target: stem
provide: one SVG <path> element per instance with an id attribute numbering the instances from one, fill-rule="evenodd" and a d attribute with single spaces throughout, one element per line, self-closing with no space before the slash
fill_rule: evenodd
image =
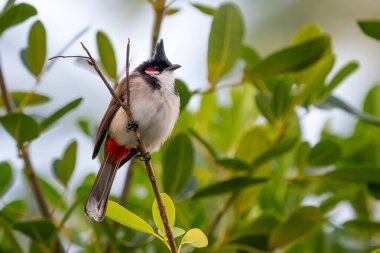
<path id="1" fill-rule="evenodd" d="M 161 28 L 161 24 L 166 10 L 165 4 L 165 0 L 158 0 L 153 4 L 154 10 L 154 21 L 152 35 L 151 55 L 152 56 L 153 56 L 158 39 Z"/>
<path id="2" fill-rule="evenodd" d="M 135 132 L 135 136 L 137 141 L 137 147 L 144 159 L 146 168 L 157 200 L 158 206 L 160 213 L 165 229 L 166 234 L 169 241 L 170 248 L 172 253 L 177 253 L 177 250 L 172 231 L 171 230 L 167 216 L 165 207 L 162 200 L 157 184 L 156 180 L 150 160 L 150 156 L 146 149 L 145 143 L 142 140 L 141 134 L 138 128 Z M 130 44 L 130 40 L 128 39 L 127 51 L 126 58 L 126 75 L 127 97 L 127 102 L 126 104 L 121 101 L 112 88 L 100 70 L 96 62 L 88 50 L 82 42 L 82 47 L 83 47 L 90 59 L 89 64 L 94 67 L 94 68 L 110 92 L 112 96 L 115 100 L 125 111 L 128 116 L 128 123 L 135 122 L 130 108 L 129 73 L 129 58 Z"/>
<path id="3" fill-rule="evenodd" d="M 8 238 L 9 242 L 12 247 L 12 252 L 21 253 L 23 253 L 23 251 L 15 236 L 12 232 L 13 227 L 12 226 L 1 214 L 0 217 L 0 224 L 1 224 L 4 231 L 5 236 Z"/>
<path id="4" fill-rule="evenodd" d="M 26 177 L 29 182 L 38 204 L 40 211 L 44 217 L 49 219 L 53 221 L 52 217 L 49 211 L 46 199 L 45 199 L 36 175 L 32 164 L 30 160 L 30 156 L 28 150 L 29 144 L 23 144 L 18 146 L 18 148 L 20 155 L 24 161 L 24 169 L 27 177 Z M 1 64 L 0 65 L 0 85 L 3 99 L 6 105 L 7 112 L 10 113 L 14 111 L 14 107 L 13 102 L 10 97 L 4 79 L 2 71 Z M 58 235 L 55 243 L 56 251 L 60 253 L 64 253 L 63 247 L 58 237 Z"/>

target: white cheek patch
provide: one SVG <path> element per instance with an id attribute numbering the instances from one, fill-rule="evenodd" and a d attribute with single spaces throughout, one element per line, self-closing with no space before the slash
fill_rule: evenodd
<path id="1" fill-rule="evenodd" d="M 145 70 L 145 73 L 153 76 L 154 75 L 158 75 L 159 73 L 159 71 L 151 71 Z"/>

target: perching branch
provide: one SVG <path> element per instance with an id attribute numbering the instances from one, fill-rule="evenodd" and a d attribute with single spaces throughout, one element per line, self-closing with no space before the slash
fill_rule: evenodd
<path id="1" fill-rule="evenodd" d="M 26 175 L 26 177 L 29 182 L 41 213 L 44 217 L 49 219 L 53 221 L 53 220 L 48 208 L 47 202 L 44 196 L 37 178 L 35 171 L 31 162 L 28 147 L 30 146 L 27 144 L 17 145 L 20 156 L 24 162 L 24 168 Z M 6 106 L 7 113 L 12 113 L 15 109 L 15 107 L 7 89 L 2 71 L 1 64 L 0 65 L 0 86 L 2 97 Z M 56 243 L 56 251 L 60 253 L 64 253 L 63 247 L 58 237 L 57 236 Z"/>
<path id="2" fill-rule="evenodd" d="M 142 137 L 140 131 L 137 129 L 134 131 L 137 142 L 137 147 L 145 162 L 146 169 L 154 191 L 160 213 L 164 226 L 167 237 L 169 241 L 171 253 L 177 253 L 177 248 L 174 239 L 172 231 L 170 227 L 165 208 L 157 184 L 153 169 L 150 160 L 150 156 L 146 149 L 145 143 L 143 142 Z M 128 116 L 128 123 L 131 124 L 135 123 L 131 109 L 130 99 L 129 78 L 129 68 L 130 64 L 129 62 L 130 40 L 128 39 L 126 59 L 126 75 L 127 97 L 127 102 L 125 105 L 116 94 L 100 70 L 96 62 L 88 50 L 82 42 L 81 44 L 84 49 L 89 57 L 89 64 L 94 67 L 94 68 L 104 83 L 107 87 L 112 96 L 115 100 L 125 111 Z"/>

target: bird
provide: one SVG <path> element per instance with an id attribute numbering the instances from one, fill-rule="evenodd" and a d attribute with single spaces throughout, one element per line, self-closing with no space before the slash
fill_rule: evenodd
<path id="1" fill-rule="evenodd" d="M 129 75 L 130 103 L 130 107 L 134 122 L 133 124 L 128 124 L 128 116 L 122 107 L 118 104 L 113 97 L 99 125 L 95 140 L 95 144 L 93 152 L 92 159 L 96 158 L 104 141 L 104 158 L 102 162 L 85 204 L 84 212 L 87 216 L 99 222 L 103 220 L 106 212 L 107 204 L 110 192 L 117 170 L 128 161 L 138 155 L 137 142 L 134 132 L 129 130 L 139 130 L 147 151 L 149 152 L 163 144 L 169 137 L 179 116 L 180 106 L 179 94 L 175 86 L 175 82 L 174 71 L 182 66 L 171 63 L 166 56 L 162 38 L 156 45 L 155 53 L 151 58 L 143 62 Z M 115 92 L 122 102 L 126 104 L 127 98 L 127 88 L 126 77 L 120 81 L 120 82 Z"/>

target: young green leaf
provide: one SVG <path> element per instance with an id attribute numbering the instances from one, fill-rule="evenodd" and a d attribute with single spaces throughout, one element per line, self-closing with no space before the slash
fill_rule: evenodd
<path id="1" fill-rule="evenodd" d="M 12 185 L 13 177 L 13 173 L 11 165 L 7 162 L 1 162 L 0 165 L 0 175 L 1 173 L 0 182 L 0 197 L 2 197 L 10 187 Z"/>
<path id="2" fill-rule="evenodd" d="M 176 238 L 183 235 L 183 233 L 184 235 L 186 231 L 184 229 L 177 227 L 172 227 L 172 229 L 173 237 Z M 167 235 L 163 232 L 159 230 L 158 229 L 158 233 L 161 237 L 165 238 L 166 236 Z"/>
<path id="3" fill-rule="evenodd" d="M 198 191 L 192 198 L 196 198 L 207 197 L 222 194 L 233 191 L 235 191 L 251 186 L 263 183 L 267 181 L 269 179 L 265 178 L 260 178 L 240 177 L 234 177 L 236 178 L 229 179 L 206 187 Z"/>
<path id="4" fill-rule="evenodd" d="M 208 244 L 208 240 L 206 236 L 201 230 L 197 228 L 193 228 L 186 232 L 186 233 L 184 236 L 181 241 L 181 245 L 188 244 L 189 244 L 194 247 L 198 248 L 202 248 L 207 246 Z"/>
<path id="5" fill-rule="evenodd" d="M 50 98 L 44 95 L 32 92 L 24 92 L 18 91 L 20 92 L 10 92 L 10 95 L 14 102 L 17 107 L 25 97 L 29 97 L 27 103 L 23 106 L 31 106 L 38 105 L 46 103 L 50 101 Z M 2 99 L 0 99 L 0 107 L 4 107 L 4 103 Z"/>
<path id="6" fill-rule="evenodd" d="M 309 24 L 300 29 L 293 39 L 292 44 L 295 45 L 300 44 L 306 41 L 317 38 L 323 35 L 323 31 L 321 27 L 317 24 L 313 23 Z"/>
<path id="7" fill-rule="evenodd" d="M 367 35 L 372 38 L 377 39 L 375 40 L 380 40 L 380 20 L 361 20 L 363 21 L 358 21 L 358 24 L 362 31 Z"/>
<path id="8" fill-rule="evenodd" d="M 14 229 L 21 232 L 33 240 L 37 241 L 46 245 L 48 245 L 50 240 L 52 239 L 55 234 L 56 230 L 55 226 L 50 220 L 46 219 L 36 219 L 38 220 L 25 221 L 19 222 L 14 224 Z"/>
<path id="9" fill-rule="evenodd" d="M 274 230 L 270 238 L 270 248 L 274 249 L 285 246 L 300 240 L 312 232 L 320 226 L 322 222 L 323 218 L 322 213 L 319 208 L 310 206 L 304 206 L 295 210 L 290 216 L 287 221 Z"/>
<path id="10" fill-rule="evenodd" d="M 380 86 L 379 84 L 374 86 L 368 91 L 364 101 L 363 107 L 363 111 L 374 116 L 379 117 L 380 117 Z"/>
<path id="11" fill-rule="evenodd" d="M 229 71 L 234 65 L 240 54 L 240 50 L 244 31 L 244 22 L 239 8 L 235 4 L 227 3 L 221 6 L 215 13 L 209 37 L 208 52 L 208 80 L 211 85 L 215 86 L 221 77 Z"/>
<path id="12" fill-rule="evenodd" d="M 323 140 L 317 144 L 312 148 L 310 152 L 308 161 L 310 165 L 317 166 L 322 166 L 329 165 L 334 163 L 338 160 L 340 159 L 342 152 L 341 147 L 336 143 L 330 140 Z"/>
<path id="13" fill-rule="evenodd" d="M 24 3 L 6 9 L 5 13 L 1 13 L 0 18 L 0 37 L 4 31 L 9 28 L 16 25 L 21 23 L 31 17 L 37 14 L 37 10 L 32 6 Z"/>
<path id="14" fill-rule="evenodd" d="M 42 70 L 45 63 L 46 57 L 46 33 L 45 29 L 43 25 L 40 21 L 36 21 L 31 28 L 29 33 L 28 44 L 28 48 L 21 53 L 23 59 L 24 65 L 26 62 L 26 66 L 35 77 L 38 77 Z"/>
<path id="15" fill-rule="evenodd" d="M 176 79 L 175 81 L 175 85 L 178 91 L 180 98 L 180 109 L 181 111 L 186 108 L 186 106 L 188 103 L 192 95 L 190 91 L 188 89 L 186 85 L 182 80 Z"/>
<path id="16" fill-rule="evenodd" d="M 173 15 L 179 12 L 181 10 L 178 8 L 169 8 L 171 9 L 167 9 L 165 12 L 165 16 L 166 15 L 168 16 Z"/>
<path id="17" fill-rule="evenodd" d="M 324 99 L 329 96 L 332 91 L 345 79 L 357 69 L 358 67 L 359 66 L 357 62 L 349 62 L 336 74 L 326 87 L 322 90 L 321 95 L 319 95 L 319 97 Z"/>
<path id="18" fill-rule="evenodd" d="M 297 71 L 301 70 L 313 64 L 319 60 L 324 54 L 330 43 L 330 38 L 327 36 L 322 36 L 315 39 L 309 40 L 301 44 L 289 47 L 272 54 L 258 63 L 252 70 L 249 74 L 250 79 L 256 80 L 276 75 L 281 73 Z"/>
<path id="19" fill-rule="evenodd" d="M 53 171 L 56 178 L 67 188 L 67 184 L 70 179 L 75 167 L 76 161 L 77 147 L 77 143 L 76 141 L 72 141 L 68 146 L 63 154 L 61 159 L 58 159 L 54 161 L 53 166 Z"/>
<path id="20" fill-rule="evenodd" d="M 170 197 L 166 194 L 165 193 L 161 193 L 162 200 L 166 210 L 166 212 L 170 227 L 173 228 L 175 221 L 175 207 L 173 202 Z M 164 238 L 168 238 L 166 236 L 164 225 L 163 222 L 161 218 L 160 211 L 158 205 L 157 200 L 155 199 L 152 206 L 152 213 L 154 222 L 157 227 L 159 231 L 161 231 L 164 236 Z"/>
<path id="21" fill-rule="evenodd" d="M 38 123 L 31 117 L 22 113 L 19 112 L 15 113 L 10 113 L 0 118 L 0 122 L 4 127 L 10 135 L 12 135 L 16 142 L 20 145 L 26 142 L 30 142 L 39 136 L 39 130 Z"/>
<path id="22" fill-rule="evenodd" d="M 131 228 L 141 232 L 147 233 L 153 235 L 155 234 L 153 228 L 146 222 L 141 218 L 135 214 L 118 204 L 112 201 L 108 201 L 108 206 L 106 212 L 106 216 L 111 219 L 123 225 Z"/>
<path id="23" fill-rule="evenodd" d="M 196 4 L 192 3 L 191 5 L 196 8 L 203 13 L 207 15 L 211 15 L 211 16 L 215 15 L 216 11 L 216 10 L 210 7 L 204 5 L 198 4 Z"/>
<path id="24" fill-rule="evenodd" d="M 117 79 L 117 66 L 116 59 L 113 47 L 109 39 L 106 34 L 100 31 L 98 31 L 96 36 L 98 51 L 100 58 L 101 63 L 105 71 L 109 77 L 115 80 Z"/>
<path id="25" fill-rule="evenodd" d="M 192 173 L 194 160 L 194 154 L 192 145 L 191 141 L 187 135 L 183 133 L 179 133 L 178 135 L 172 138 L 165 151 L 163 155 L 163 184 L 165 192 L 171 195 L 174 195 L 180 192 L 186 185 L 189 180 Z"/>
<path id="26" fill-rule="evenodd" d="M 77 98 L 64 106 L 50 115 L 46 118 L 40 123 L 40 127 L 41 131 L 44 131 L 53 124 L 61 118 L 66 114 L 77 107 L 81 102 L 82 100 L 82 98 Z"/>
<path id="27" fill-rule="evenodd" d="M 343 110 L 357 117 L 358 119 L 371 124 L 378 126 L 380 126 L 380 119 L 369 114 L 362 112 L 361 111 L 357 109 L 352 107 L 342 100 L 334 96 L 329 96 L 320 106 L 320 108 L 325 109 L 338 108 Z"/>

